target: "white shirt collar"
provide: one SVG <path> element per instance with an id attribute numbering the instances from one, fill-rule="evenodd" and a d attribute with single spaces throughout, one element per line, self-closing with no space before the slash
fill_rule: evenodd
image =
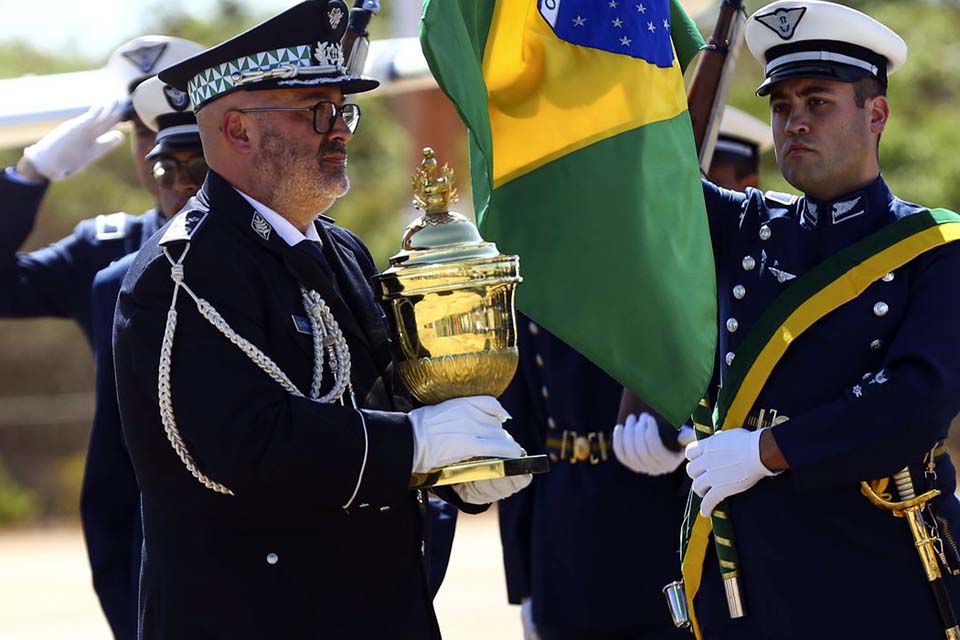
<path id="1" fill-rule="evenodd" d="M 314 224 L 308 225 L 307 234 L 303 233 L 281 215 L 238 189 L 234 187 L 239 194 L 257 211 L 289 246 L 293 246 L 305 240 L 315 241 L 320 244 L 321 240 Z"/>

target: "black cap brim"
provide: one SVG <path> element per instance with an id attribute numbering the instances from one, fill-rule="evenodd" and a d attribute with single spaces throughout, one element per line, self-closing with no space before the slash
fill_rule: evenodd
<path id="1" fill-rule="evenodd" d="M 164 137 L 144 158 L 151 160 L 165 154 L 187 150 L 196 149 L 202 149 L 201 137 L 195 133 L 182 133 Z"/>
<path id="2" fill-rule="evenodd" d="M 868 77 L 876 77 L 869 70 L 839 63 L 822 62 L 816 63 L 800 62 L 795 64 L 785 65 L 777 70 L 768 77 L 764 81 L 756 90 L 756 95 L 763 97 L 769 95 L 774 84 L 783 80 L 794 78 L 821 78 L 841 82 L 855 82 Z"/>

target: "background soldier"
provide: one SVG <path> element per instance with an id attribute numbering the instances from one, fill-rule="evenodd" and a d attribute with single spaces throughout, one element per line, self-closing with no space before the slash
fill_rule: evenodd
<path id="1" fill-rule="evenodd" d="M 752 190 L 737 194 L 705 185 L 718 278 L 721 323 L 718 410 L 724 431 L 688 446 L 686 455 L 701 518 L 690 512 L 691 530 L 683 565 L 687 592 L 703 638 L 944 637 L 944 625 L 905 523 L 874 506 L 861 494 L 861 481 L 907 472 L 897 483 L 877 482 L 876 489 L 896 501 L 934 487 L 944 492 L 924 517 L 938 528 L 944 547 L 939 563 L 947 575 L 960 559 L 950 541 L 960 520 L 953 465 L 938 445 L 960 405 L 960 343 L 952 321 L 960 310 L 955 284 L 960 274 L 960 250 L 940 221 L 955 219 L 955 213 L 935 213 L 895 198 L 880 175 L 877 144 L 888 123 L 887 76 L 906 61 L 907 44 L 882 24 L 850 8 L 826 2 L 786 0 L 763 7 L 748 20 L 745 40 L 767 75 L 757 94 L 769 97 L 778 168 L 803 197 Z M 745 617 L 731 619 L 706 516 L 718 512 L 732 525 L 739 554 Z M 945 585 L 956 602 L 956 578 L 948 576 Z M 884 615 L 882 605 L 895 608 L 896 615 Z"/>
<path id="2" fill-rule="evenodd" d="M 26 149 L 20 161 L 0 174 L 0 199 L 4 202 L 5 232 L 0 240 L 0 317 L 30 317 L 53 316 L 75 319 L 91 342 L 90 289 L 95 273 L 113 261 L 135 250 L 164 223 L 163 213 L 156 207 L 138 217 L 119 212 L 81 221 L 72 235 L 48 247 L 25 254 L 16 253 L 31 231 L 41 201 L 51 181 L 57 181 L 75 173 L 104 155 L 122 142 L 122 133 L 111 129 L 124 118 L 132 121 L 132 160 L 142 186 L 156 196 L 157 187 L 144 157 L 155 144 L 154 133 L 137 118 L 129 101 L 125 100 L 93 108 L 85 114 L 61 124 L 39 141 Z M 144 80 L 163 68 L 203 49 L 193 42 L 168 36 L 143 36 L 124 44 L 111 55 L 108 67 L 126 78 L 130 94 Z"/>
<path id="3" fill-rule="evenodd" d="M 97 274 L 92 289 L 92 318 L 96 372 L 96 407 L 82 489 L 82 516 L 95 586 L 116 639 L 137 638 L 137 601 L 142 539 L 139 490 L 123 437 L 117 403 L 112 344 L 113 317 L 121 282 L 135 254 L 128 254 Z M 132 96 L 138 118 L 156 135 L 156 146 L 145 156 L 158 188 L 158 200 L 164 219 L 172 218 L 200 188 L 207 173 L 198 127 L 187 95 L 167 86 L 154 77 L 139 85 Z"/>
<path id="4" fill-rule="evenodd" d="M 662 586 L 675 577 L 677 536 L 689 486 L 684 474 L 676 471 L 684 459 L 675 429 L 645 413 L 631 433 L 635 439 L 616 447 L 613 427 L 623 386 L 550 333 L 521 314 L 517 317 L 520 364 L 516 377 L 500 400 L 513 417 L 506 426 L 527 450 L 549 453 L 552 472 L 535 478 L 528 489 L 499 503 L 499 513 L 509 602 L 520 605 L 526 639 L 573 640 L 684 638 L 688 632 L 675 629 L 663 605 Z M 710 172 L 732 189 L 744 183 L 756 186 L 760 152 L 772 146 L 769 126 L 730 106 L 724 113 Z M 644 509 L 623 509 L 639 500 Z"/>
<path id="5" fill-rule="evenodd" d="M 522 450 L 500 426 L 508 416 L 493 397 L 462 398 L 409 411 L 395 376 L 387 326 L 369 282 L 376 269 L 362 242 L 321 214 L 347 191 L 346 147 L 359 123 L 360 110 L 342 97 L 376 88 L 376 80 L 346 75 L 341 40 L 347 24 L 347 6 L 340 0 L 307 0 L 254 28 L 159 74 L 162 80 L 191 94 L 210 171 L 203 189 L 163 232 L 147 243 L 135 259 L 122 288 L 115 321 L 115 359 L 122 424 L 142 494 L 145 549 L 141 583 L 141 625 L 143 638 L 317 638 L 439 637 L 424 568 L 423 493 L 408 489 L 411 473 L 474 456 L 516 456 Z M 437 492 L 473 513 L 529 484 L 528 476 L 461 484 Z"/>

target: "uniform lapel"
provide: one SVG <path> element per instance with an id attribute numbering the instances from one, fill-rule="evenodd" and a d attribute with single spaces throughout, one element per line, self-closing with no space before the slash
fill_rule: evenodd
<path id="1" fill-rule="evenodd" d="M 379 366 L 386 367 L 391 358 L 389 351 L 389 340 L 382 311 L 375 301 L 368 279 L 358 262 L 352 250 L 344 246 L 318 221 L 316 225 L 323 243 L 323 252 L 331 266 L 339 275 L 343 292 L 348 305 L 352 308 L 366 337 L 368 345 L 374 353 Z"/>
<path id="2" fill-rule="evenodd" d="M 306 288 L 314 290 L 324 299 L 344 333 L 349 333 L 366 343 L 366 336 L 359 326 L 355 314 L 338 292 L 335 284 L 320 262 L 325 256 L 311 254 L 307 247 L 291 247 L 277 234 L 244 198 L 228 182 L 210 170 L 206 183 L 197 197 L 206 207 L 220 211 L 255 242 L 267 250 L 279 256 L 289 273 Z M 337 266 L 330 264 L 332 271 L 339 278 Z"/>

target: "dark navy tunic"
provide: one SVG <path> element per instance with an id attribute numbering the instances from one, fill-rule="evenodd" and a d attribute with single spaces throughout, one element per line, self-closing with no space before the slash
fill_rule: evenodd
<path id="1" fill-rule="evenodd" d="M 509 600 L 516 605 L 525 597 L 532 597 L 534 619 L 542 637 L 599 639 L 614 638 L 685 638 L 688 632 L 674 630 L 660 589 L 677 578 L 679 530 L 689 484 L 682 468 L 673 474 L 655 477 L 635 473 L 618 463 L 610 446 L 623 386 L 543 328 L 518 313 L 518 342 L 521 362 L 516 377 L 501 399 L 513 418 L 505 425 L 528 452 L 550 452 L 551 473 L 535 476 L 530 487 L 500 503 L 501 532 Z M 570 462 L 573 433 L 589 439 L 592 449 L 588 458 Z M 566 451 L 560 451 L 566 431 Z"/>
<path id="2" fill-rule="evenodd" d="M 90 290 L 95 274 L 115 260 L 138 249 L 164 222 L 161 211 L 154 209 L 138 217 L 120 212 L 80 221 L 72 235 L 44 248 L 28 253 L 17 253 L 33 228 L 40 203 L 46 191 L 47 183 L 25 181 L 9 168 L 0 174 L 0 202 L 4 202 L 4 233 L 0 235 L 0 317 L 19 318 L 50 316 L 75 319 L 92 344 L 91 305 Z"/>
<path id="3" fill-rule="evenodd" d="M 114 331 L 116 376 L 123 431 L 141 490 L 144 542 L 140 589 L 141 638 L 416 638 L 439 637 L 427 579 L 424 494 L 407 490 L 413 454 L 412 430 L 403 411 L 410 406 L 395 374 L 388 329 L 368 279 L 377 272 L 364 245 L 352 234 L 326 220 L 316 224 L 324 249 L 287 245 L 227 182 L 211 171 L 203 188 L 163 233 L 151 237 L 133 261 L 118 299 Z M 235 332 L 267 353 L 298 388 L 309 391 L 314 361 L 313 337 L 300 330 L 305 321 L 300 284 L 321 293 L 342 330 L 352 358 L 351 379 L 360 410 L 290 395 L 200 315 L 192 299 L 181 290 L 170 377 L 173 409 L 184 443 L 203 473 L 233 489 L 235 496 L 222 495 L 202 486 L 190 473 L 167 440 L 158 407 L 158 371 L 162 338 L 174 287 L 164 249 L 179 257 L 189 239 L 184 282 L 199 296 L 209 301 Z M 479 512 L 487 507 L 462 504 L 446 487 L 436 492 L 465 512 Z M 341 508 L 356 489 L 357 494 L 348 512 Z M 327 371 L 321 394 L 332 384 Z"/>
<path id="4" fill-rule="evenodd" d="M 954 243 L 929 251 L 871 285 L 863 294 L 822 319 L 794 342 L 768 380 L 750 414 L 748 428 L 773 425 L 774 435 L 791 468 L 780 476 L 765 479 L 729 501 L 742 566 L 747 618 L 729 620 L 716 558 L 710 545 L 696 608 L 706 638 L 936 638 L 944 635 L 906 523 L 871 505 L 860 491 L 859 481 L 886 477 L 911 464 L 918 494 L 927 488 L 920 465 L 926 453 L 946 436 L 951 419 L 960 409 L 960 335 L 954 327 L 960 312 L 960 245 Z M 744 336 L 776 297 L 813 266 L 882 227 L 923 208 L 897 199 L 880 178 L 860 190 L 829 202 L 749 190 L 744 194 L 705 185 L 718 277 L 720 328 L 718 375 L 721 384 Z M 943 493 L 934 506 L 951 561 L 960 568 L 960 557 L 951 541 L 960 530 L 960 510 L 955 496 L 955 469 L 945 454 L 937 458 L 936 485 Z M 956 601 L 956 577 L 947 580 Z"/>

